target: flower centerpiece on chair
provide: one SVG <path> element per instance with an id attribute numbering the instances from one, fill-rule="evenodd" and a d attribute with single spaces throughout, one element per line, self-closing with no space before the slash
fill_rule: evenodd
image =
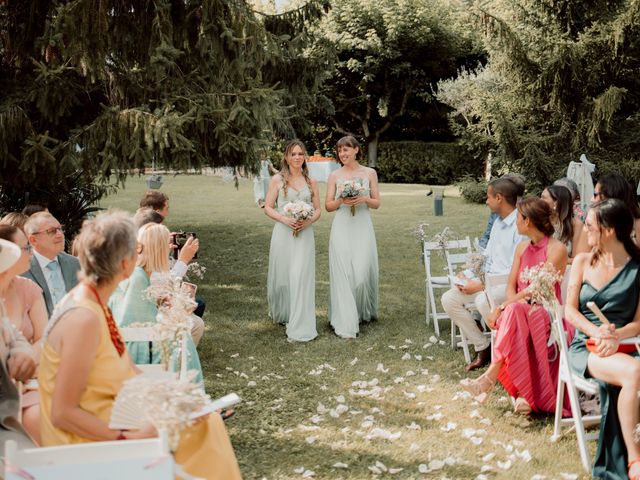
<path id="1" fill-rule="evenodd" d="M 173 351 L 179 346 L 183 336 L 191 332 L 192 325 L 191 314 L 197 305 L 188 288 L 182 285 L 180 278 L 175 278 L 168 274 L 163 275 L 154 275 L 151 285 L 144 291 L 148 298 L 157 303 L 158 311 L 154 327 L 157 331 L 160 338 L 162 362 L 168 366 Z"/>

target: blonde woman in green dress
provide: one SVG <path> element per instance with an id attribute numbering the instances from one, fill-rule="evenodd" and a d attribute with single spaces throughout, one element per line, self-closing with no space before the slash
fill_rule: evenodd
<path id="1" fill-rule="evenodd" d="M 361 165 L 358 160 L 361 154 L 361 148 L 355 137 L 347 136 L 339 140 L 336 146 L 337 155 L 342 167 L 331 173 L 328 182 L 325 206 L 328 212 L 337 211 L 332 224 L 329 249 L 330 277 L 330 303 L 329 316 L 331 325 L 337 335 L 343 338 L 355 338 L 359 331 L 359 322 L 368 322 L 378 317 L 378 260 L 375 234 L 369 210 L 380 208 L 380 199 L 377 175 L 374 169 Z M 350 184 L 355 184 L 359 194 L 355 196 L 344 196 Z"/>
<path id="2" fill-rule="evenodd" d="M 308 155 L 303 144 L 297 140 L 293 140 L 286 146 L 280 171 L 271 178 L 265 202 L 265 214 L 276 221 L 271 238 L 267 289 L 270 317 L 278 323 L 286 325 L 286 334 L 290 341 L 309 341 L 317 337 L 315 310 L 315 239 L 312 225 L 320 216 L 320 208 L 318 187 L 316 181 L 309 176 L 307 164 Z M 303 202 L 313 207 L 313 214 L 305 220 L 298 220 L 286 214 L 287 203 Z"/>

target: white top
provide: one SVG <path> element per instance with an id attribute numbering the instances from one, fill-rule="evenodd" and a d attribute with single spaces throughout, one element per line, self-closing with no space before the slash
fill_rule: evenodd
<path id="1" fill-rule="evenodd" d="M 491 231 L 489 241 L 486 246 L 485 253 L 487 257 L 485 268 L 486 274 L 508 274 L 512 267 L 516 246 L 521 242 L 527 240 L 527 237 L 519 234 L 516 225 L 517 209 L 514 209 L 508 216 L 503 219 L 498 217 L 494 222 Z"/>

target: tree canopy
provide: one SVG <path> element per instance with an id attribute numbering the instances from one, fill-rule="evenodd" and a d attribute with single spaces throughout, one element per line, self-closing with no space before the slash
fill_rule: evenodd
<path id="1" fill-rule="evenodd" d="M 438 98 L 454 108 L 453 125 L 463 140 L 481 157 L 491 152 L 503 167 L 522 171 L 534 186 L 543 187 L 561 174 L 571 160 L 577 160 L 578 154 L 584 152 L 596 163 L 601 172 L 616 168 L 635 178 L 640 179 L 640 76 L 640 0 L 589 0 L 581 2 L 566 0 L 551 2 L 494 0 L 490 2 L 465 2 L 463 8 L 471 24 L 484 33 L 484 43 L 489 55 L 488 65 L 472 70 L 463 70 L 457 79 L 439 82 Z"/>
<path id="2" fill-rule="evenodd" d="M 27 193 L 51 191 L 54 179 L 74 178 L 76 182 L 106 181 L 113 174 L 121 181 L 133 168 L 141 168 L 153 160 L 158 166 L 182 169 L 214 165 L 255 167 L 263 147 L 277 135 L 291 135 L 295 110 L 291 108 L 291 92 L 301 92 L 316 85 L 304 73 L 301 41 L 309 24 L 324 15 L 329 6 L 326 0 L 312 0 L 287 14 L 268 16 L 257 13 L 243 0 L 115 0 L 31 1 L 1 0 L 0 5 L 0 127 L 1 190 L 3 207 L 17 208 Z"/>
<path id="3" fill-rule="evenodd" d="M 369 164 L 375 166 L 378 140 L 401 118 L 411 113 L 420 119 L 420 112 L 428 110 L 430 104 L 434 103 L 433 90 L 438 80 L 454 76 L 458 68 L 473 58 L 476 63 L 478 56 L 470 37 L 455 29 L 446 7 L 438 2 L 427 2 L 420 0 L 343 0 L 334 4 L 330 13 L 318 27 L 319 48 L 331 48 L 338 58 L 325 85 L 324 94 L 333 102 L 329 113 L 335 128 L 341 133 L 352 133 L 365 139 L 369 157 Z"/>

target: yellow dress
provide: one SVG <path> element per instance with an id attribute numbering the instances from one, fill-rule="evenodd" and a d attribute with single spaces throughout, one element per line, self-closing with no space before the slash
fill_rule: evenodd
<path id="1" fill-rule="evenodd" d="M 68 295 L 63 309 L 59 307 L 57 317 L 74 307 L 82 307 L 93 311 L 101 320 L 100 340 L 96 356 L 90 371 L 85 389 L 80 400 L 80 407 L 109 424 L 113 403 L 123 382 L 134 375 L 128 355 L 118 355 L 110 337 L 107 323 L 100 305 L 88 299 L 76 299 Z M 233 480 L 242 479 L 235 455 L 220 415 L 213 414 L 205 421 L 201 422 L 186 430 L 182 434 L 179 446 L 175 454 L 176 461 L 188 474 L 213 480 Z M 41 403 L 41 427 L 42 445 L 46 446 L 90 442 L 91 440 L 55 427 L 51 420 L 51 409 L 53 393 L 60 361 L 59 355 L 45 339 L 38 374 Z M 57 318 L 52 318 L 49 322 L 56 322 Z"/>

